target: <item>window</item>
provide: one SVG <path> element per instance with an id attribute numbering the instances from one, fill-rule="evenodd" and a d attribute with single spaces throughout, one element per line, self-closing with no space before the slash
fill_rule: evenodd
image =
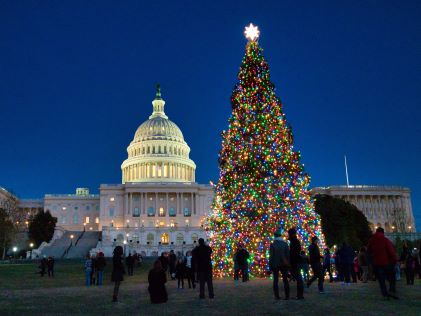
<path id="1" fill-rule="evenodd" d="M 154 207 L 149 207 L 148 210 L 148 216 L 155 216 L 155 211 Z"/>
<path id="2" fill-rule="evenodd" d="M 75 205 L 74 210 L 78 210 L 78 207 L 76 206 Z"/>
<path id="3" fill-rule="evenodd" d="M 134 202 L 138 202 L 139 200 L 139 195 L 135 194 L 137 195 L 133 195 L 133 200 Z"/>
<path id="4" fill-rule="evenodd" d="M 179 246 L 180 245 L 183 244 L 184 238 L 184 237 L 180 232 L 178 235 L 177 233 L 176 242 Z"/>
<path id="5" fill-rule="evenodd" d="M 175 217 L 176 215 L 176 213 L 174 207 L 170 207 L 169 210 L 169 216 L 171 217 Z"/>
<path id="6" fill-rule="evenodd" d="M 90 219 L 88 215 L 85 219 L 85 223 L 88 224 L 90 223 Z"/>
<path id="7" fill-rule="evenodd" d="M 169 242 L 169 237 L 168 233 L 163 233 L 161 237 L 161 243 L 164 244 L 168 244 Z"/>
<path id="8" fill-rule="evenodd" d="M 78 224 L 79 220 L 78 222 L 78 214 L 74 214 L 73 217 L 73 224 Z"/>
<path id="9" fill-rule="evenodd" d="M 90 206 L 88 204 L 86 207 L 87 212 L 88 211 L 90 210 Z"/>
<path id="10" fill-rule="evenodd" d="M 147 243 L 148 241 L 151 245 L 153 243 L 154 239 L 154 235 L 151 233 L 150 232 L 147 236 Z"/>
<path id="11" fill-rule="evenodd" d="M 133 217 L 139 217 L 140 216 L 140 212 L 139 208 L 135 207 L 133 210 Z"/>
<path id="12" fill-rule="evenodd" d="M 160 207 L 159 210 L 159 216 L 165 216 L 165 212 L 163 207 Z"/>
<path id="13" fill-rule="evenodd" d="M 109 216 L 112 217 L 114 216 L 114 209 L 112 206 L 109 210 Z"/>
<path id="14" fill-rule="evenodd" d="M 191 210 L 190 212 L 189 208 L 185 207 L 184 210 L 184 216 L 188 217 L 191 216 Z"/>
<path id="15" fill-rule="evenodd" d="M 192 242 L 195 243 L 196 242 L 197 244 L 198 240 L 198 235 L 194 233 L 191 235 Z"/>
<path id="16" fill-rule="evenodd" d="M 98 224 L 99 224 L 99 217 L 96 217 L 95 219 L 95 223 Z"/>

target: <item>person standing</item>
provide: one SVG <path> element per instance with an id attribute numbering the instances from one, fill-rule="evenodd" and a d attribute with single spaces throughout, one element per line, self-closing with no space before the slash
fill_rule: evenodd
<path id="1" fill-rule="evenodd" d="M 47 262 L 48 277 L 54 277 L 54 266 L 55 262 L 54 257 L 50 256 L 49 256 Z"/>
<path id="2" fill-rule="evenodd" d="M 378 227 L 375 234 L 370 238 L 367 249 L 368 249 L 368 253 L 372 255 L 374 272 L 379 282 L 381 292 L 384 298 L 391 297 L 397 299 L 399 298 L 395 295 L 396 291 L 396 283 L 394 271 L 394 267 L 397 261 L 397 255 L 395 251 L 394 247 L 391 241 L 384 236 L 384 228 Z M 389 282 L 389 291 L 387 290 L 386 285 L 386 278 Z"/>
<path id="3" fill-rule="evenodd" d="M 333 278 L 331 270 L 331 256 L 329 247 L 324 249 L 323 266 L 323 277 L 324 277 L 326 272 L 328 272 L 329 278 L 329 282 L 331 283 L 333 282 Z"/>
<path id="4" fill-rule="evenodd" d="M 125 272 L 124 267 L 122 260 L 123 252 L 123 247 L 121 246 L 116 246 L 113 252 L 113 265 L 111 279 L 114 284 L 113 297 L 112 302 L 118 302 L 118 295 L 120 284 L 123 280 L 123 276 Z"/>
<path id="5" fill-rule="evenodd" d="M 185 260 L 183 258 L 179 258 L 176 265 L 176 276 L 178 285 L 178 289 L 183 289 L 184 287 L 184 279 L 186 272 Z"/>
<path id="6" fill-rule="evenodd" d="M 318 287 L 319 293 L 324 293 L 323 284 L 324 280 L 323 271 L 322 265 L 320 261 L 323 257 L 321 256 L 319 247 L 318 246 L 318 238 L 314 235 L 311 240 L 312 241 L 308 249 L 309 251 L 310 263 L 313 273 L 313 275 L 311 279 L 307 282 L 307 287 L 309 288 L 311 286 L 312 282 L 318 279 Z"/>
<path id="7" fill-rule="evenodd" d="M 91 280 L 91 285 L 95 285 L 96 283 L 96 277 L 97 273 L 96 266 L 96 256 L 94 255 L 91 256 L 92 263 Z"/>
<path id="8" fill-rule="evenodd" d="M 342 272 L 342 276 L 341 281 L 346 285 L 350 285 L 351 279 L 351 274 L 353 267 L 354 252 L 352 248 L 344 242 L 343 242 L 342 246 L 339 250 L 338 252 L 340 269 Z"/>
<path id="9" fill-rule="evenodd" d="M 177 257 L 174 252 L 174 250 L 171 250 L 169 256 L 169 268 L 170 272 L 171 280 L 175 280 L 176 278 L 175 271 L 176 273 L 175 269 L 177 261 Z"/>
<path id="10" fill-rule="evenodd" d="M 242 244 L 241 246 L 240 244 L 239 249 L 236 255 L 236 259 L 238 264 L 239 270 L 241 270 L 242 276 L 242 282 L 244 282 L 248 281 L 248 261 L 247 261 L 250 256 L 248 251 L 247 251 Z"/>
<path id="11" fill-rule="evenodd" d="M 407 285 L 414 285 L 416 259 L 415 255 L 413 251 L 408 251 L 407 258 L 406 256 L 405 263 L 405 272 Z"/>
<path id="12" fill-rule="evenodd" d="M 306 282 L 310 281 L 309 280 L 309 265 L 310 263 L 309 258 L 305 252 L 306 251 L 301 251 L 301 258 L 300 269 L 300 273 L 302 273 L 303 279 Z"/>
<path id="13" fill-rule="evenodd" d="M 106 261 L 104 257 L 104 253 L 103 252 L 99 252 L 95 263 L 96 264 L 97 278 L 97 284 L 98 286 L 102 286 L 103 282 L 103 272 L 105 268 L 106 264 Z"/>
<path id="14" fill-rule="evenodd" d="M 165 252 L 162 252 L 160 257 L 157 259 L 161 261 L 161 264 L 162 268 L 166 274 L 168 271 L 168 264 L 169 266 L 168 258 Z"/>
<path id="15" fill-rule="evenodd" d="M 89 254 L 87 254 L 84 266 L 85 276 L 85 284 L 88 288 L 91 284 L 91 279 L 93 267 L 92 266 L 92 260 Z"/>
<path id="16" fill-rule="evenodd" d="M 193 287 L 194 290 L 195 286 L 195 282 L 194 273 L 192 256 L 192 252 L 190 251 L 189 250 L 186 254 L 185 262 L 186 268 L 186 275 L 188 283 L 189 288 Z"/>
<path id="17" fill-rule="evenodd" d="M 279 273 L 281 273 L 284 287 L 285 296 L 285 300 L 289 300 L 290 290 L 288 278 L 288 270 L 290 266 L 290 251 L 287 242 L 282 239 L 282 232 L 279 228 L 274 234 L 274 242 L 270 246 L 269 267 L 273 274 L 273 290 L 275 299 L 280 299 L 279 292 Z"/>
<path id="18" fill-rule="evenodd" d="M 43 277 L 45 273 L 47 266 L 47 261 L 48 263 L 46 256 L 44 255 L 40 262 L 39 269 L 40 267 L 40 271 L 39 272 L 41 277 Z"/>
<path id="19" fill-rule="evenodd" d="M 297 232 L 295 228 L 288 229 L 288 238 L 290 242 L 290 272 L 292 276 L 297 282 L 297 299 L 304 299 L 303 292 L 304 294 L 304 286 L 301 274 L 299 271 L 299 266 L 301 262 L 301 244 L 297 237 Z"/>
<path id="20" fill-rule="evenodd" d="M 133 275 L 134 265 L 134 258 L 131 254 L 130 252 L 126 259 L 126 263 L 128 274 L 128 276 L 132 276 Z"/>
<path id="21" fill-rule="evenodd" d="M 212 264 L 211 259 L 212 249 L 207 245 L 205 245 L 203 238 L 199 238 L 199 245 L 193 251 L 193 256 L 194 260 L 197 270 L 199 281 L 200 292 L 199 296 L 201 300 L 205 298 L 204 288 L 206 282 L 208 289 L 208 294 L 210 299 L 214 299 L 214 293 L 212 279 Z"/>
<path id="22" fill-rule="evenodd" d="M 167 283 L 166 273 L 162 267 L 162 263 L 159 259 L 154 262 L 153 269 L 150 270 L 148 276 L 148 281 L 149 285 L 148 287 L 148 291 L 150 295 L 151 303 L 156 304 L 167 302 L 168 296 L 165 285 L 166 281 Z"/>
<path id="23" fill-rule="evenodd" d="M 234 255 L 233 262 L 234 260 L 234 281 L 238 281 L 239 279 L 239 275 L 240 269 L 237 258 L 237 255 L 239 251 L 239 249 L 238 248 Z"/>
<path id="24" fill-rule="evenodd" d="M 363 283 L 367 283 L 368 279 L 368 263 L 366 251 L 367 251 L 365 246 L 362 246 L 358 254 L 358 262 L 362 273 L 361 280 Z"/>

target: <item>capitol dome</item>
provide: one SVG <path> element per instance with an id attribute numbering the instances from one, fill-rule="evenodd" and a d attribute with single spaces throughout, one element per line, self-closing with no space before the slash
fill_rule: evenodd
<path id="1" fill-rule="evenodd" d="M 127 149 L 128 157 L 123 163 L 121 167 L 122 171 L 122 182 L 194 182 L 196 165 L 189 157 L 190 149 L 185 141 L 182 133 L 178 126 L 168 118 L 164 111 L 165 102 L 161 97 L 160 88 L 158 84 L 156 96 L 152 103 L 153 107 L 153 112 L 149 119 L 139 126 L 132 141 Z"/>

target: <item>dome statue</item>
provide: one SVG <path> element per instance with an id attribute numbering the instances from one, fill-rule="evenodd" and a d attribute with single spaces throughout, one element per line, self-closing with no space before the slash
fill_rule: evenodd
<path id="1" fill-rule="evenodd" d="M 122 183 L 133 182 L 194 182 L 196 165 L 189 157 L 190 148 L 184 140 L 183 134 L 177 125 L 168 118 L 164 111 L 165 102 L 161 96 L 160 86 L 158 85 L 155 99 L 152 101 L 153 111 L 149 119 L 140 125 L 137 129 L 134 137 L 127 149 L 128 157 L 122 164 Z"/>

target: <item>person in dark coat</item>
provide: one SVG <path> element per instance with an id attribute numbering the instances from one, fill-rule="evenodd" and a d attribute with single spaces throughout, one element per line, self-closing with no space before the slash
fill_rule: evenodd
<path id="1" fill-rule="evenodd" d="M 205 283 L 207 283 L 209 298 L 212 299 L 214 298 L 214 295 L 212 279 L 212 264 L 211 259 L 212 249 L 204 243 L 204 239 L 200 237 L 199 241 L 199 245 L 193 251 L 193 256 L 194 260 L 197 270 L 199 281 L 200 289 L 200 293 L 199 295 L 200 299 L 204 299 L 205 297 L 204 291 Z"/>
<path id="2" fill-rule="evenodd" d="M 175 269 L 177 261 L 177 257 L 174 252 L 174 250 L 171 250 L 169 256 L 169 270 L 171 278 L 171 280 L 175 280 L 176 279 L 175 274 Z"/>
<path id="3" fill-rule="evenodd" d="M 344 282 L 347 286 L 348 285 L 350 284 L 351 276 L 351 271 L 353 267 L 354 253 L 352 247 L 343 242 L 342 247 L 338 250 L 339 262 L 341 268 L 340 269 L 342 272 L 343 277 L 341 280 L 343 284 Z"/>
<path id="4" fill-rule="evenodd" d="M 326 272 L 328 272 L 329 278 L 329 282 L 331 283 L 333 282 L 333 278 L 331 270 L 331 256 L 329 247 L 324 249 L 323 266 L 323 277 L 325 276 Z"/>
<path id="5" fill-rule="evenodd" d="M 39 269 L 40 267 L 40 271 L 39 272 L 41 277 L 43 277 L 46 271 L 47 265 L 47 260 L 46 256 L 43 256 L 43 257 L 40 262 Z"/>
<path id="6" fill-rule="evenodd" d="M 303 292 L 304 294 L 304 286 L 301 274 L 299 270 L 300 265 L 301 261 L 301 246 L 300 242 L 297 237 L 297 233 L 295 228 L 290 228 L 288 232 L 290 244 L 290 272 L 292 276 L 297 282 L 297 299 L 304 299 Z"/>
<path id="7" fill-rule="evenodd" d="M 113 252 L 113 266 L 111 278 L 112 282 L 114 282 L 114 286 L 113 297 L 112 301 L 117 303 L 118 299 L 118 295 L 120 284 L 123 280 L 123 276 L 125 272 L 124 266 L 122 260 L 123 252 L 123 248 L 120 246 L 116 246 Z"/>
<path id="8" fill-rule="evenodd" d="M 235 256 L 236 262 L 237 260 L 238 267 L 242 274 L 242 282 L 244 282 L 248 281 L 248 260 L 250 256 L 248 251 L 245 249 L 243 245 L 240 245 L 238 250 Z"/>
<path id="9" fill-rule="evenodd" d="M 319 247 L 318 246 L 318 238 L 314 235 L 311 240 L 312 242 L 308 248 L 309 252 L 310 265 L 313 272 L 313 275 L 307 283 L 307 287 L 309 288 L 311 286 L 312 282 L 318 279 L 318 287 L 319 293 L 324 293 L 323 284 L 324 281 L 323 268 L 320 261 L 323 257 L 321 256 Z"/>
<path id="10" fill-rule="evenodd" d="M 134 256 L 130 255 L 132 254 L 130 252 L 126 259 L 126 264 L 129 277 L 133 275 L 134 265 L 135 264 L 134 259 L 135 259 Z"/>
<path id="11" fill-rule="evenodd" d="M 166 273 L 163 269 L 162 266 L 161 260 L 156 260 L 154 263 L 153 269 L 150 270 L 148 276 L 148 281 L 149 285 L 148 287 L 148 291 L 150 295 L 151 303 L 155 304 L 164 303 L 168 301 L 168 295 L 166 290 L 165 283 L 167 282 Z"/>
<path id="12" fill-rule="evenodd" d="M 280 299 L 279 292 L 279 284 L 278 286 L 279 278 L 279 272 L 281 272 L 282 277 L 284 286 L 285 300 L 289 299 L 290 290 L 288 278 L 288 270 L 290 267 L 290 251 L 287 242 L 282 239 L 282 232 L 279 228 L 274 234 L 275 238 L 274 242 L 270 246 L 269 267 L 273 274 L 273 290 L 275 299 Z"/>
<path id="13" fill-rule="evenodd" d="M 54 277 L 54 266 L 55 262 L 54 257 L 50 257 L 52 256 L 48 257 L 47 263 L 48 277 Z"/>
<path id="14" fill-rule="evenodd" d="M 103 284 L 103 273 L 106 265 L 106 261 L 104 257 L 104 253 L 103 252 L 99 252 L 97 258 L 95 262 L 96 267 L 95 267 L 97 274 L 97 285 L 100 286 Z"/>
<path id="15" fill-rule="evenodd" d="M 398 260 L 396 252 L 393 245 L 391 241 L 384 236 L 384 228 L 378 227 L 374 236 L 370 238 L 367 249 L 368 253 L 372 256 L 374 272 L 379 282 L 380 287 L 383 297 L 387 299 L 387 298 L 391 297 L 397 299 L 399 298 L 395 295 L 396 289 L 396 282 L 394 270 L 395 265 Z M 389 281 L 389 291 L 387 290 L 386 285 L 386 279 L 390 280 Z"/>
<path id="16" fill-rule="evenodd" d="M 186 266 L 185 259 L 184 261 L 181 257 L 180 259 L 178 259 L 176 266 L 176 277 L 178 281 L 178 287 L 179 289 L 183 289 L 184 287 L 184 278 L 186 274 Z"/>
<path id="17" fill-rule="evenodd" d="M 166 274 L 168 270 L 169 261 L 168 263 L 168 257 L 167 257 L 165 252 L 162 252 L 160 257 L 157 259 L 161 261 L 162 269 L 163 269 Z"/>

